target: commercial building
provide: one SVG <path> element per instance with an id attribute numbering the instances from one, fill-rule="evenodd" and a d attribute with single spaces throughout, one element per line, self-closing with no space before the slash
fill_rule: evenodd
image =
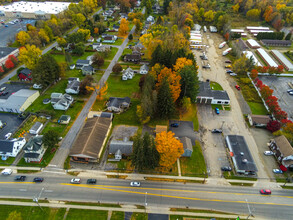
<path id="1" fill-rule="evenodd" d="M 248 39 L 247 41 L 247 45 L 248 44 L 250 48 L 256 49 L 262 47 L 257 43 L 258 42 L 253 39 Z"/>
<path id="2" fill-rule="evenodd" d="M 63 11 L 66 10 L 71 3 L 69 2 L 34 2 L 21 1 L 17 2 L 14 2 L 8 5 L 0 6 L 0 16 L 3 16 L 9 18 L 18 18 L 37 19 L 50 19 L 52 14 L 54 15 L 58 14 Z"/>
<path id="3" fill-rule="evenodd" d="M 277 68 L 278 66 L 278 65 L 269 55 L 264 49 L 260 48 L 256 50 L 256 54 L 257 52 L 258 54 L 264 61 L 269 67 L 273 67 Z"/>
<path id="4" fill-rule="evenodd" d="M 256 57 L 251 51 L 243 51 L 242 53 L 249 59 L 251 59 L 251 57 L 254 63 L 254 65 L 262 67 L 263 66 Z"/>
<path id="5" fill-rule="evenodd" d="M 10 55 L 12 55 L 16 57 L 17 57 L 19 53 L 19 49 L 18 48 L 8 47 L 0 47 L 0 66 L 4 65 L 5 63 L 8 59 Z"/>
<path id="6" fill-rule="evenodd" d="M 266 39 L 262 39 L 260 42 L 265 46 L 273 46 L 286 47 L 290 47 L 292 43 L 290 40 L 274 40 Z"/>
<path id="7" fill-rule="evenodd" d="M 271 52 L 275 59 L 278 60 L 279 63 L 288 71 L 293 71 L 293 65 L 282 53 L 277 50 L 272 50 Z"/>

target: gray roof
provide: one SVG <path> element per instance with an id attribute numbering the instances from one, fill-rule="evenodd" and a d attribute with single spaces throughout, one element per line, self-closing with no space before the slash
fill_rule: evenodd
<path id="1" fill-rule="evenodd" d="M 186 149 L 187 149 L 191 151 L 193 151 L 192 142 L 191 144 L 191 139 L 187 137 L 181 137 L 183 138 L 179 138 L 181 142 L 183 145 L 184 152 Z"/>
<path id="2" fill-rule="evenodd" d="M 27 68 L 25 68 L 21 70 L 20 73 L 22 73 L 22 74 L 27 76 L 28 75 L 31 73 L 31 70 Z"/>
<path id="3" fill-rule="evenodd" d="M 226 91 L 214 90 L 212 90 L 212 95 L 214 99 L 215 99 L 230 100 L 228 95 Z"/>
<path id="4" fill-rule="evenodd" d="M 29 129 L 32 130 L 37 131 L 39 128 L 43 126 L 43 124 L 39 122 L 37 122 Z"/>
<path id="5" fill-rule="evenodd" d="M 230 100 L 228 95 L 226 91 L 218 90 L 211 90 L 209 82 L 200 82 L 199 87 L 199 93 L 196 95 L 199 97 L 210 97 L 215 99 Z"/>
<path id="6" fill-rule="evenodd" d="M 8 140 L 0 140 L 0 152 L 4 153 L 4 154 L 8 152 L 12 153 L 13 149 L 14 142 L 23 140 L 25 138 L 18 138 L 20 139 Z"/>
<path id="7" fill-rule="evenodd" d="M 235 135 L 230 135 L 226 136 L 226 143 L 231 153 L 233 151 L 233 155 L 232 159 L 234 163 L 236 170 L 245 171 L 250 172 L 248 171 L 256 172 L 257 168 L 251 154 L 247 144 L 243 136 Z"/>
<path id="8" fill-rule="evenodd" d="M 23 157 L 26 158 L 37 158 L 41 155 L 39 153 L 33 152 L 31 153 L 25 153 Z"/>
<path id="9" fill-rule="evenodd" d="M 109 149 L 109 153 L 114 154 L 118 151 L 116 150 L 120 150 L 122 154 L 128 155 L 132 154 L 133 142 L 134 141 L 112 140 L 110 143 Z"/>
<path id="10" fill-rule="evenodd" d="M 82 67 L 82 71 L 88 71 L 93 72 L 94 70 L 94 68 L 90 65 L 88 66 L 84 66 Z"/>
<path id="11" fill-rule="evenodd" d="M 26 143 L 24 147 L 24 151 L 26 151 L 26 153 L 30 152 L 30 151 L 34 152 L 39 150 L 42 146 L 43 144 L 42 140 L 43 136 L 41 135 L 42 136 L 37 136 L 30 138 L 30 140 Z"/>
<path id="12" fill-rule="evenodd" d="M 91 62 L 88 60 L 79 60 L 81 59 L 77 60 L 76 64 L 88 64 Z"/>
<path id="13" fill-rule="evenodd" d="M 149 71 L 149 69 L 148 65 L 145 64 L 140 67 L 140 71 L 144 70 Z"/>
<path id="14" fill-rule="evenodd" d="M 102 112 L 100 116 L 100 117 L 109 118 L 113 118 L 113 113 L 106 112 Z"/>
<path id="15" fill-rule="evenodd" d="M 60 115 L 62 116 L 58 119 L 61 121 L 66 121 L 72 117 L 68 115 Z"/>
<path id="16" fill-rule="evenodd" d="M 291 41 L 289 40 L 275 40 L 267 39 L 263 39 L 260 41 L 264 44 L 270 44 L 268 45 L 273 44 L 273 45 L 275 44 L 282 45 L 286 45 L 284 46 L 289 45 L 291 45 Z"/>
<path id="17" fill-rule="evenodd" d="M 5 57 L 10 54 L 14 51 L 18 49 L 19 48 L 7 47 L 0 47 L 0 59 L 4 57 Z"/>
<path id="18" fill-rule="evenodd" d="M 132 100 L 128 97 L 121 98 L 115 97 L 110 97 L 109 100 L 107 107 L 108 105 L 108 107 L 113 106 L 117 108 L 118 108 L 122 105 L 120 104 L 127 103 L 128 105 L 130 104 L 130 100 Z"/>
<path id="19" fill-rule="evenodd" d="M 73 80 L 75 81 L 71 81 L 71 83 L 68 83 L 67 88 L 68 89 L 72 89 L 76 91 L 78 91 L 80 83 L 79 81 Z"/>

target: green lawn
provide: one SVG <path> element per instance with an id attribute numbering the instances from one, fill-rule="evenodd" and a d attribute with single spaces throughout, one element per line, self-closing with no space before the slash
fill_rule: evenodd
<path id="1" fill-rule="evenodd" d="M 148 214 L 144 213 L 134 213 L 136 212 L 132 213 L 131 220 L 147 220 L 148 218 Z"/>
<path id="2" fill-rule="evenodd" d="M 108 57 L 104 59 L 108 60 L 112 60 L 116 54 L 118 50 L 118 48 L 114 47 L 113 48 L 112 46 L 111 51 Z"/>
<path id="3" fill-rule="evenodd" d="M 124 218 L 124 212 L 117 211 L 113 211 L 111 216 L 111 220 L 123 220 Z"/>
<path id="4" fill-rule="evenodd" d="M 248 102 L 247 102 L 252 112 L 252 114 L 259 115 L 267 115 L 268 113 L 266 109 L 262 103 Z"/>
<path id="5" fill-rule="evenodd" d="M 77 209 L 73 209 L 71 208 L 68 213 L 66 220 L 86 220 L 90 219 L 107 220 L 108 211 L 92 210 Z"/>
<path id="6" fill-rule="evenodd" d="M 132 52 L 132 50 L 127 48 L 125 48 L 122 54 L 123 55 L 127 54 L 131 54 Z"/>
<path id="7" fill-rule="evenodd" d="M 181 156 L 180 160 L 181 172 L 183 176 L 189 176 L 202 177 L 206 176 L 203 174 L 206 173 L 206 166 L 203 154 L 202 153 L 201 147 L 199 142 L 197 140 L 195 146 L 193 146 L 193 152 L 191 157 L 189 158 L 182 158 Z"/>
<path id="8" fill-rule="evenodd" d="M 84 60 L 89 56 L 93 55 L 96 52 L 86 52 L 81 56 L 72 56 L 72 63 L 74 63 L 75 64 L 78 59 L 80 59 Z M 65 56 L 61 54 L 51 54 L 58 63 L 63 62 L 65 62 Z"/>
<path id="9" fill-rule="evenodd" d="M 212 90 L 223 90 L 222 86 L 218 83 L 216 82 L 210 82 L 210 86 Z"/>
<path id="10" fill-rule="evenodd" d="M 9 157 L 8 159 L 4 161 L 5 160 L 0 159 L 0 166 L 8 166 L 12 164 L 14 162 L 15 158 L 16 157 Z"/>
<path id="11" fill-rule="evenodd" d="M 107 69 L 108 67 L 111 62 L 112 61 L 105 61 L 104 64 L 99 68 L 102 69 Z"/>
<path id="12" fill-rule="evenodd" d="M 180 117 L 180 120 L 187 121 L 192 121 L 194 126 L 194 130 L 197 131 L 198 131 L 199 127 L 199 124 L 197 116 L 197 106 L 196 104 L 192 104 L 189 110 L 184 114 Z"/>
<path id="13" fill-rule="evenodd" d="M 115 115 L 113 123 L 113 126 L 121 124 L 130 125 L 139 126 L 141 125 L 139 121 L 138 120 L 136 113 L 137 106 L 140 102 L 137 100 L 132 99 L 131 101 L 131 105 L 129 109 L 127 111 L 120 114 Z"/>

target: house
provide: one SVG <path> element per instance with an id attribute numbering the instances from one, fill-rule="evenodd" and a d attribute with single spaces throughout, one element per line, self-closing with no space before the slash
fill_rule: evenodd
<path id="1" fill-rule="evenodd" d="M 37 122 L 30 128 L 29 133 L 32 134 L 37 135 L 41 130 L 43 128 L 43 124 L 39 122 Z"/>
<path id="2" fill-rule="evenodd" d="M 94 42 L 95 39 L 91 36 L 90 37 L 90 38 L 86 41 L 90 43 Z"/>
<path id="3" fill-rule="evenodd" d="M 76 162 L 85 163 L 93 162 L 94 163 L 98 162 L 102 154 L 103 148 L 106 142 L 109 133 L 111 129 L 112 121 L 110 118 L 94 117 L 92 118 L 88 118 L 85 123 L 78 135 L 70 151 L 69 155 L 72 161 Z"/>
<path id="4" fill-rule="evenodd" d="M 93 75 L 94 71 L 94 68 L 90 65 L 88 66 L 83 66 L 82 69 L 82 74 L 85 75 Z"/>
<path id="5" fill-rule="evenodd" d="M 96 50 L 98 49 L 96 48 L 100 48 L 102 45 L 102 43 L 93 43 L 92 46 L 93 49 Z"/>
<path id="6" fill-rule="evenodd" d="M 22 149 L 26 142 L 25 138 L 17 138 L 19 139 L 5 140 L 0 140 L 0 155 L 2 158 L 2 160 L 5 160 L 10 157 L 16 157 L 18 154 Z"/>
<path id="7" fill-rule="evenodd" d="M 200 82 L 199 88 L 199 92 L 197 95 L 196 99 L 197 103 L 204 104 L 221 104 L 228 105 L 230 104 L 230 100 L 228 95 L 226 91 L 215 90 L 211 90 L 209 82 Z"/>
<path id="8" fill-rule="evenodd" d="M 54 109 L 57 110 L 67 110 L 74 100 L 71 95 L 65 94 L 64 95 L 61 93 L 51 93 L 51 104 L 52 104 Z"/>
<path id="9" fill-rule="evenodd" d="M 146 49 L 143 45 L 143 44 L 139 42 L 140 43 L 138 43 L 134 46 L 135 50 L 141 51 Z"/>
<path id="10" fill-rule="evenodd" d="M 19 53 L 19 49 L 18 48 L 8 47 L 0 47 L 0 66 L 5 65 L 5 62 L 10 58 L 8 57 L 12 55 L 16 57 L 17 57 Z"/>
<path id="11" fill-rule="evenodd" d="M 150 15 L 149 17 L 148 15 L 148 19 L 147 17 L 146 21 L 151 23 L 152 24 L 156 23 L 155 22 L 155 21 L 154 17 Z"/>
<path id="12" fill-rule="evenodd" d="M 126 80 L 131 79 L 134 77 L 134 72 L 129 66 L 127 69 L 122 71 L 122 80 Z"/>
<path id="13" fill-rule="evenodd" d="M 76 69 L 75 68 L 75 64 L 72 64 L 69 66 L 70 70 Z"/>
<path id="14" fill-rule="evenodd" d="M 120 26 L 119 25 L 115 25 L 114 23 L 113 28 L 113 30 L 117 32 L 119 31 Z"/>
<path id="15" fill-rule="evenodd" d="M 127 62 L 132 62 L 137 63 L 141 61 L 141 55 L 139 54 L 126 54 L 124 57 L 124 61 Z"/>
<path id="16" fill-rule="evenodd" d="M 167 126 L 160 125 L 156 125 L 155 131 L 157 136 L 158 133 L 164 132 L 167 132 Z"/>
<path id="17" fill-rule="evenodd" d="M 274 155 L 279 163 L 280 164 L 287 168 L 291 165 L 293 164 L 293 149 L 287 138 L 283 135 L 270 140 L 270 141 L 268 144 L 269 148 L 274 152 Z M 284 170 L 282 168 L 282 166 L 279 167 L 283 170 L 283 171 L 286 171 L 286 169 Z"/>
<path id="18" fill-rule="evenodd" d="M 113 35 L 108 35 L 104 36 L 104 38 L 103 43 L 115 43 L 116 39 L 117 41 L 117 36 Z"/>
<path id="19" fill-rule="evenodd" d="M 240 174 L 247 174 L 254 175 L 258 171 L 247 144 L 243 136 L 235 135 L 227 135 L 225 139 L 226 145 L 230 151 L 230 155 L 234 165 L 236 172 Z"/>
<path id="20" fill-rule="evenodd" d="M 82 67 L 87 66 L 91 65 L 90 64 L 90 60 L 79 60 L 81 59 L 77 60 L 75 68 L 78 69 L 82 69 Z"/>
<path id="21" fill-rule="evenodd" d="M 36 137 L 31 137 L 30 139 L 25 145 L 23 149 L 24 150 L 24 154 L 23 158 L 25 159 L 25 162 L 29 163 L 33 162 L 36 163 L 40 163 L 46 151 L 46 149 L 44 145 L 42 140 L 43 136 L 34 136 Z"/>
<path id="22" fill-rule="evenodd" d="M 267 124 L 271 121 L 271 119 L 269 115 L 256 115 L 248 114 L 248 116 L 247 117 L 250 125 L 253 126 L 262 128 L 266 128 Z"/>
<path id="23" fill-rule="evenodd" d="M 140 67 L 140 74 L 147 74 L 148 73 L 149 69 L 148 65 L 144 64 Z"/>
<path id="24" fill-rule="evenodd" d="M 126 137 L 124 140 L 112 140 L 109 145 L 109 154 L 115 154 L 119 149 L 121 153 L 121 154 L 127 156 L 131 155 L 133 150 L 133 141 L 129 141 Z"/>
<path id="25" fill-rule="evenodd" d="M 128 18 L 128 14 L 124 13 L 120 13 L 121 19 L 124 18 L 127 20 Z"/>
<path id="26" fill-rule="evenodd" d="M 59 124 L 69 124 L 70 120 L 71 120 L 71 116 L 67 115 L 61 115 L 61 116 L 58 121 Z"/>
<path id="27" fill-rule="evenodd" d="M 66 89 L 65 90 L 66 93 L 69 94 L 79 94 L 79 90 L 80 82 L 76 80 L 74 80 L 69 83 L 68 84 Z"/>
<path id="28" fill-rule="evenodd" d="M 108 111 L 112 111 L 117 113 L 119 112 L 123 112 L 125 108 L 126 109 L 129 108 L 131 99 L 128 97 L 121 98 L 115 97 L 110 97 L 109 100 L 106 105 Z"/>
<path id="29" fill-rule="evenodd" d="M 178 139 L 180 140 L 180 141 L 183 145 L 184 153 L 180 156 L 183 157 L 191 157 L 192 153 L 193 153 L 193 149 L 191 139 L 187 137 L 183 137 Z"/>
<path id="30" fill-rule="evenodd" d="M 72 82 L 73 81 L 79 81 L 81 80 L 77 77 L 69 77 L 68 80 L 68 84 Z"/>
<path id="31" fill-rule="evenodd" d="M 18 74 L 18 79 L 20 80 L 27 81 L 31 81 L 32 79 L 31 70 L 27 68 L 25 68 L 21 70 Z"/>

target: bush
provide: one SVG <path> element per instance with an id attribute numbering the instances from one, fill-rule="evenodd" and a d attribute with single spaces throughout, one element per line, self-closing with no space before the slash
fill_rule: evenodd
<path id="1" fill-rule="evenodd" d="M 241 83 L 246 84 L 251 84 L 251 82 L 249 78 L 240 78 Z"/>
<path id="2" fill-rule="evenodd" d="M 245 85 L 243 86 L 242 87 L 242 93 L 244 97 L 247 102 L 253 102 L 260 103 L 262 102 L 260 98 L 255 90 L 255 89 L 250 86 L 246 85 Z"/>

